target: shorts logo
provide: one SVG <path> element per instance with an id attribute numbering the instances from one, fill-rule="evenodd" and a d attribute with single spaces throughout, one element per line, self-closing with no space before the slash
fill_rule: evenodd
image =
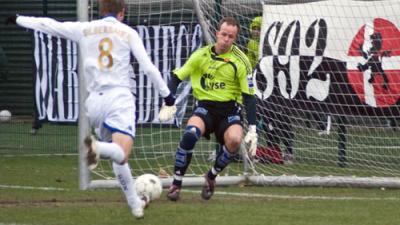
<path id="1" fill-rule="evenodd" d="M 197 107 L 194 112 L 195 113 L 202 114 L 203 115 L 207 115 L 208 112 L 205 108 L 201 107 Z"/>
<path id="2" fill-rule="evenodd" d="M 228 119 L 228 123 L 231 123 L 236 121 L 240 121 L 240 116 L 236 115 L 232 116 L 229 116 Z"/>

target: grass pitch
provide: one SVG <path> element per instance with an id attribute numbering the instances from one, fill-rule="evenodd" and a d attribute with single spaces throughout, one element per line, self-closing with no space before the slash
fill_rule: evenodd
<path id="1" fill-rule="evenodd" d="M 151 203 L 150 207 L 146 211 L 144 220 L 135 220 L 131 214 L 120 189 L 94 190 L 82 191 L 78 189 L 77 155 L 62 156 L 4 156 L 0 157 L 0 224 L 49 225 L 94 225 L 127 224 L 170 225 L 202 225 L 207 224 L 230 225 L 264 225 L 269 224 L 280 225 L 399 225 L 398 207 L 400 203 L 400 190 L 391 190 L 351 188 L 318 188 L 256 187 L 218 187 L 215 195 L 210 201 L 205 201 L 200 198 L 200 188 L 183 189 L 181 201 L 175 202 L 166 201 L 165 190 L 161 198 Z"/>
<path id="2" fill-rule="evenodd" d="M 76 126 L 65 126 L 45 124 L 36 137 L 29 134 L 30 122 L 0 123 L 0 225 L 104 225 L 127 224 L 166 225 L 321 225 L 400 225 L 399 209 L 400 201 L 400 189 L 328 188 L 262 187 L 246 186 L 217 187 L 215 196 L 209 201 L 202 200 L 200 196 L 200 188 L 184 188 L 181 201 L 167 202 L 165 189 L 161 198 L 151 203 L 143 220 L 134 220 L 122 193 L 119 189 L 78 190 L 78 164 Z M 143 129 L 141 139 L 136 140 L 136 147 L 141 146 L 140 142 L 149 142 L 155 138 L 162 146 L 151 144 L 155 150 L 165 150 L 159 153 L 145 149 L 137 148 L 137 153 L 147 156 L 147 161 L 132 161 L 131 166 L 142 172 L 155 166 L 149 164 L 152 160 L 162 165 L 173 165 L 170 161 L 180 135 L 179 131 L 174 132 L 174 137 L 168 137 L 169 143 L 164 141 L 163 136 L 172 134 L 161 129 L 154 132 Z M 298 135 L 296 147 L 297 162 L 291 166 L 273 165 L 261 165 L 258 169 L 269 174 L 285 172 L 293 172 L 314 175 L 321 163 L 309 163 L 305 160 L 317 157 L 316 153 L 310 156 L 306 149 L 314 149 L 307 144 L 312 144 L 308 134 L 304 132 L 304 137 Z M 359 170 L 354 163 L 343 172 L 344 168 L 337 168 L 334 163 L 325 171 L 330 173 L 336 170 L 342 173 L 347 171 L 357 175 L 367 172 L 369 176 L 387 175 L 398 176 L 399 154 L 398 148 L 386 148 L 384 155 L 372 148 L 363 150 L 372 152 L 368 155 L 358 155 L 375 163 L 379 161 L 391 162 L 389 170 L 386 166 L 382 172 L 372 168 Z M 368 133 L 370 141 L 374 141 L 377 135 L 383 135 L 395 143 L 374 143 L 368 146 L 390 145 L 400 146 L 399 133 L 394 131 L 384 131 L 385 133 Z M 335 141 L 320 144 L 324 146 L 332 145 L 332 155 L 327 155 L 328 149 L 323 149 L 323 158 L 330 157 L 336 159 Z M 204 172 L 208 166 L 200 164 L 199 168 L 193 168 L 196 173 Z M 352 148 L 349 142 L 349 155 L 357 153 L 357 148 Z M 226 170 L 233 170 L 240 164 L 232 164 Z M 381 160 L 380 155 L 391 156 Z M 204 161 L 201 154 L 199 159 Z M 161 154 L 163 158 L 156 158 Z"/>

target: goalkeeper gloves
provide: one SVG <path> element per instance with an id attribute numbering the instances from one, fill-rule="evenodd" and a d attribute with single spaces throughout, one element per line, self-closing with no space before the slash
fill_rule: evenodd
<path id="1" fill-rule="evenodd" d="M 256 155 L 257 146 L 258 136 L 256 132 L 256 125 L 249 125 L 249 128 L 247 133 L 244 139 L 245 143 L 249 145 L 248 151 L 252 157 Z"/>
<path id="2" fill-rule="evenodd" d="M 159 113 L 159 120 L 162 122 L 168 121 L 172 119 L 173 118 L 175 114 L 177 109 L 175 103 L 175 97 L 171 94 L 164 98 L 164 103 Z"/>

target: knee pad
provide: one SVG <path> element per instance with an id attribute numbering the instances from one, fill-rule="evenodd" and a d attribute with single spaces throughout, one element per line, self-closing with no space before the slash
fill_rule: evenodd
<path id="1" fill-rule="evenodd" d="M 190 125 L 185 128 L 184 133 L 180 142 L 180 148 L 184 150 L 189 151 L 193 150 L 194 147 L 197 141 L 199 140 L 201 133 L 200 129 L 194 126 L 190 126 Z"/>

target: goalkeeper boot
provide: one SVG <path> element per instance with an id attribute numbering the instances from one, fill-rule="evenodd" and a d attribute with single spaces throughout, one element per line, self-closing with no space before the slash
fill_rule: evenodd
<path id="1" fill-rule="evenodd" d="M 140 219 L 144 218 L 144 209 L 148 207 L 149 202 L 149 198 L 147 196 L 143 196 L 142 198 L 141 196 L 141 205 L 137 207 L 132 208 L 132 213 L 136 219 Z"/>
<path id="2" fill-rule="evenodd" d="M 93 170 L 97 167 L 99 160 L 99 154 L 97 150 L 96 149 L 96 141 L 97 141 L 94 136 L 87 136 L 84 141 L 85 144 L 87 149 L 87 156 L 86 156 L 88 168 L 91 170 Z"/>
<path id="3" fill-rule="evenodd" d="M 205 177 L 205 181 L 204 185 L 202 189 L 201 196 L 204 200 L 208 200 L 213 196 L 216 182 L 215 179 L 210 179 L 207 174 L 203 177 Z"/>
<path id="4" fill-rule="evenodd" d="M 167 195 L 168 199 L 172 201 L 176 201 L 179 200 L 180 196 L 181 187 L 180 187 L 176 185 L 171 185 L 171 187 L 170 187 Z"/>

